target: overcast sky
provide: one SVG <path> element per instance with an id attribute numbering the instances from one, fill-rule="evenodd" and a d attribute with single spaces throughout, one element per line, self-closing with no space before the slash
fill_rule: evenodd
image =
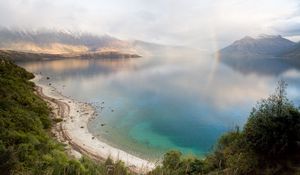
<path id="1" fill-rule="evenodd" d="M 269 34 L 280 34 L 296 40 L 299 39 L 300 31 L 300 0 L 0 0 L 0 22 L 3 27 L 31 29 L 35 30 L 40 29 L 49 29 L 68 30 L 76 32 L 88 32 L 101 35 L 108 34 L 123 39 L 136 39 L 165 44 L 180 45 L 184 45 L 206 49 L 223 46 L 246 35 L 254 36 L 262 33 Z"/>

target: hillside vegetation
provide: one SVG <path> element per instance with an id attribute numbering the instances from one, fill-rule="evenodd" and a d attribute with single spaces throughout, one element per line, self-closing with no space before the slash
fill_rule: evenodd
<path id="1" fill-rule="evenodd" d="M 84 157 L 79 160 L 74 159 L 65 154 L 63 145 L 58 143 L 50 137 L 49 129 L 53 121 L 49 118 L 50 111 L 45 102 L 34 93 L 34 84 L 28 80 L 34 77 L 34 75 L 15 65 L 11 62 L 1 56 L 0 61 L 0 133 L 0 175 L 14 174 L 23 175 L 45 175 L 49 174 L 58 175 L 82 175 L 129 174 L 127 169 L 122 162 L 113 163 L 109 158 L 105 164 L 99 164 L 89 159 Z M 107 174 L 107 167 L 113 167 L 109 172 Z"/>

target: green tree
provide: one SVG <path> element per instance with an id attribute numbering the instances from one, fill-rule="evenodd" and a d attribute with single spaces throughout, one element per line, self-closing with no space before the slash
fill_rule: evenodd
<path id="1" fill-rule="evenodd" d="M 277 157 L 288 156 L 295 153 L 298 148 L 297 142 L 300 141 L 300 113 L 298 109 L 287 99 L 286 94 L 286 86 L 287 88 L 286 82 L 280 81 L 277 88 L 275 93 L 268 98 L 259 102 L 257 107 L 253 109 L 247 122 L 245 126 L 244 131 L 245 137 L 251 148 L 258 154 L 262 156 L 269 157 Z"/>
<path id="2" fill-rule="evenodd" d="M 167 152 L 164 156 L 163 162 L 162 163 L 165 168 L 170 169 L 177 169 L 180 164 L 181 157 L 182 153 L 178 151 L 169 151 L 171 152 Z"/>

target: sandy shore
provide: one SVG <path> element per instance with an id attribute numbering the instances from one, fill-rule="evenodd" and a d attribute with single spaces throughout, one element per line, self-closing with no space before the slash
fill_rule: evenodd
<path id="1" fill-rule="evenodd" d="M 69 150 L 71 154 L 80 159 L 82 153 L 94 159 L 102 161 L 109 157 L 110 157 L 115 161 L 120 160 L 124 162 L 126 166 L 128 166 L 130 170 L 139 174 L 144 174 L 154 168 L 155 164 L 146 160 L 140 158 L 130 154 L 122 150 L 113 147 L 105 143 L 98 139 L 89 132 L 87 125 L 89 121 L 93 119 L 95 111 L 91 105 L 87 103 L 78 102 L 74 100 L 68 98 L 57 92 L 54 87 L 44 85 L 39 82 L 40 78 L 44 78 L 40 75 L 36 75 L 36 77 L 32 80 L 37 86 L 37 93 L 48 102 L 51 106 L 53 110 L 54 115 L 56 118 L 60 118 L 64 121 L 58 123 L 53 128 L 53 132 L 56 138 L 61 142 L 69 145 Z"/>

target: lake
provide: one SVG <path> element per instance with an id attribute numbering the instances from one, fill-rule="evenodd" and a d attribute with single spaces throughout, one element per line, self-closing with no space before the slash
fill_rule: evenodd
<path id="1" fill-rule="evenodd" d="M 99 138 L 114 146 L 146 159 L 155 160 L 161 157 L 164 152 L 173 149 L 179 150 L 186 154 L 193 154 L 199 156 L 203 156 L 210 152 L 219 137 L 225 132 L 233 129 L 237 126 L 243 127 L 251 110 L 255 106 L 257 101 L 273 93 L 278 80 L 284 79 L 288 84 L 288 97 L 298 106 L 300 102 L 300 72 L 298 68 L 288 64 L 275 61 L 276 66 L 270 66 L 270 60 L 260 61 L 259 65 L 239 67 L 222 63 L 219 58 L 213 55 L 192 50 L 183 52 L 178 51 L 170 52 L 162 52 L 158 54 L 146 56 L 140 58 L 124 59 L 71 59 L 17 63 L 31 72 L 40 73 L 45 77 L 50 76 L 50 80 L 43 79 L 43 83 L 56 87 L 63 94 L 76 100 L 90 103 L 96 108 L 97 114 L 96 118 L 89 123 L 89 130 Z M 279 64 L 280 71 L 277 70 Z"/>

